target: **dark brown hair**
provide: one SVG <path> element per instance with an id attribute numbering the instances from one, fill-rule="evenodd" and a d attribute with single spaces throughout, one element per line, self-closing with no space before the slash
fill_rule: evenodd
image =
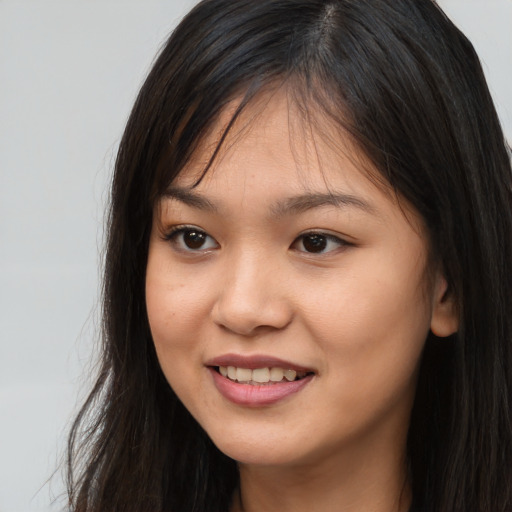
<path id="1" fill-rule="evenodd" d="M 236 462 L 219 452 L 174 394 L 159 369 L 149 329 L 145 303 L 145 271 L 154 203 L 183 167 L 227 103 L 239 94 L 244 95 L 238 113 L 264 88 L 276 83 L 287 83 L 308 108 L 317 108 L 348 133 L 398 194 L 413 204 L 425 221 L 436 258 L 442 265 L 460 314 L 460 332 L 442 341 L 430 335 L 426 342 L 408 438 L 408 457 L 415 512 L 504 512 L 512 510 L 512 439 L 511 416 L 512 326 L 512 177 L 509 155 L 477 56 L 469 42 L 432 0 L 205 0 L 193 9 L 172 34 L 155 63 L 135 103 L 120 146 L 113 179 L 105 270 L 102 361 L 97 382 L 73 425 L 69 440 L 68 476 L 70 508 L 77 512 L 124 511 L 225 512 L 238 481 Z"/>

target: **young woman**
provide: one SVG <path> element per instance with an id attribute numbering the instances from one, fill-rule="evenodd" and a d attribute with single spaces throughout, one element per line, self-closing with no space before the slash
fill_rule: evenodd
<path id="1" fill-rule="evenodd" d="M 139 94 L 120 146 L 113 182 L 105 276 L 103 355 L 97 383 L 73 426 L 69 443 L 69 507 L 75 511 L 220 511 L 503 512 L 512 510 L 511 348 L 512 338 L 512 175 L 509 155 L 475 51 L 432 0 L 204 0 L 181 22 L 162 51 Z"/>

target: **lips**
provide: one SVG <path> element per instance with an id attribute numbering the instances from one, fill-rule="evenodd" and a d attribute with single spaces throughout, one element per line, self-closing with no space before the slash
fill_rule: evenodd
<path id="1" fill-rule="evenodd" d="M 268 356 L 244 356 L 233 354 L 228 354 L 208 361 L 206 365 L 210 371 L 217 390 L 227 399 L 236 404 L 251 407 L 256 407 L 274 404 L 301 391 L 314 378 L 315 374 L 313 370 L 291 362 Z"/>
<path id="2" fill-rule="evenodd" d="M 298 365 L 292 362 L 270 356 L 260 355 L 244 356 L 237 354 L 228 354 L 217 357 L 206 362 L 206 366 L 210 367 L 231 366 L 240 368 L 255 369 L 269 367 L 275 367 L 294 370 L 297 372 L 314 373 L 313 369 Z"/>

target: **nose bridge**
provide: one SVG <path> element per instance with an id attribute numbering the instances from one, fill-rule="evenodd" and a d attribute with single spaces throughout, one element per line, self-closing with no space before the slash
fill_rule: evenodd
<path id="1" fill-rule="evenodd" d="M 290 322 L 292 313 L 290 304 L 278 275 L 279 264 L 261 248 L 253 251 L 238 251 L 225 261 L 225 265 L 221 287 L 214 309 L 214 321 L 231 331 L 248 336 L 260 331 L 264 327 L 275 329 L 280 329 L 284 327 Z"/>

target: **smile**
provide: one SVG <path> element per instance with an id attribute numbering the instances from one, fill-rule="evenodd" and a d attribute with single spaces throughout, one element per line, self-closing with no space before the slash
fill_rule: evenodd
<path id="1" fill-rule="evenodd" d="M 254 369 L 231 366 L 219 366 L 218 370 L 221 375 L 232 381 L 254 385 L 271 385 L 275 383 L 286 382 L 292 382 L 306 377 L 309 373 L 302 371 L 298 371 L 291 369 L 285 369 L 277 367 L 268 368 L 268 367 Z"/>
<path id="2" fill-rule="evenodd" d="M 230 354 L 208 361 L 206 365 L 213 379 L 214 386 L 223 397 L 235 405 L 253 408 L 275 405 L 298 394 L 316 377 L 316 373 L 313 369 L 300 366 L 277 358 L 266 356 L 245 356 Z"/>

